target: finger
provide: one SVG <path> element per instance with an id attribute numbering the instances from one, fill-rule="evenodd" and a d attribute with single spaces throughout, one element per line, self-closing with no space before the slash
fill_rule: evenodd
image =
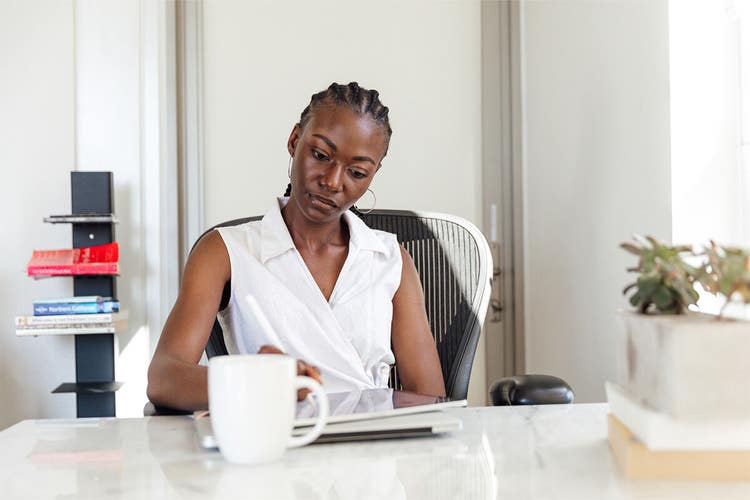
<path id="1" fill-rule="evenodd" d="M 307 367 L 307 376 L 311 377 L 312 378 L 319 383 L 322 384 L 322 379 L 320 371 L 317 367 L 309 365 Z"/>
<path id="2" fill-rule="evenodd" d="M 297 400 L 299 401 L 303 401 L 312 391 L 308 390 L 310 389 L 302 388 L 304 389 L 299 389 L 297 392 Z"/>
<path id="3" fill-rule="evenodd" d="M 317 382 L 322 384 L 321 374 L 317 368 L 302 361 L 298 360 L 297 363 L 298 371 L 298 375 L 307 376 L 314 379 Z"/>
<path id="4" fill-rule="evenodd" d="M 270 345 L 262 345 L 258 352 L 260 354 L 283 354 L 285 353 L 278 348 L 274 346 Z"/>

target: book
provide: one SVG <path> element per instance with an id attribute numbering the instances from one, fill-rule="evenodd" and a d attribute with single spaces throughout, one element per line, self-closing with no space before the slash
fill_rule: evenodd
<path id="1" fill-rule="evenodd" d="M 75 296 L 71 297 L 41 300 L 36 300 L 35 303 L 48 304 L 73 303 L 90 302 L 97 302 L 110 301 L 114 299 L 112 297 L 92 296 Z"/>
<path id="2" fill-rule="evenodd" d="M 629 429 L 632 434 L 650 450 L 750 450 L 750 416 L 743 418 L 676 418 L 664 413 L 656 411 L 635 398 L 622 387 L 607 381 L 605 387 L 610 412 Z"/>
<path id="3" fill-rule="evenodd" d="M 57 326 L 61 327 L 78 325 L 107 324 L 126 319 L 128 313 L 125 312 L 121 313 L 86 314 L 52 315 L 20 316 L 15 317 L 15 326 L 18 328 L 27 328 Z"/>
<path id="4" fill-rule="evenodd" d="M 109 300 L 78 302 L 34 302 L 33 307 L 33 312 L 34 316 L 82 315 L 115 313 L 119 311 L 119 301 Z"/>
<path id="5" fill-rule="evenodd" d="M 35 277 L 79 275 L 104 274 L 119 274 L 119 247 L 117 242 L 109 244 L 70 249 L 50 250 L 35 250 L 27 266 L 27 275 Z"/>
<path id="6" fill-rule="evenodd" d="M 99 334 L 124 331 L 127 327 L 127 312 L 113 314 L 79 315 L 64 316 L 32 317 L 26 316 L 17 318 L 16 325 L 16 336 L 62 335 Z M 47 323 L 48 320 L 53 320 L 57 318 L 64 318 L 64 322 L 56 323 Z"/>
<path id="7" fill-rule="evenodd" d="M 608 439 L 610 447 L 625 478 L 642 479 L 678 479 L 720 481 L 750 481 L 750 450 L 650 450 L 616 417 L 610 413 L 608 417 Z"/>
<path id="8" fill-rule="evenodd" d="M 109 321 L 111 322 L 83 323 L 48 324 L 17 325 L 16 330 L 42 330 L 47 329 L 64 330 L 68 330 L 84 328 L 103 328 L 116 327 L 116 323 Z"/>
<path id="9" fill-rule="evenodd" d="M 16 336 L 28 336 L 51 335 L 71 335 L 94 334 L 114 333 L 118 330 L 117 326 L 110 324 L 105 325 L 76 325 L 75 327 L 57 328 L 17 328 L 15 331 Z"/>

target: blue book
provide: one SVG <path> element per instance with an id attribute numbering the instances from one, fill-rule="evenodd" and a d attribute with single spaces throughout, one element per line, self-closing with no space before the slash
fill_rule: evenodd
<path id="1" fill-rule="evenodd" d="M 75 314 L 95 314 L 119 312 L 119 302 L 110 298 L 106 298 L 103 300 L 97 300 L 85 302 L 73 301 L 75 302 L 64 302 L 44 301 L 34 302 L 33 306 L 34 310 L 33 312 L 34 316 L 62 315 Z"/>
<path id="2" fill-rule="evenodd" d="M 68 297 L 44 300 L 35 300 L 34 303 L 45 304 L 54 304 L 75 303 L 96 302 L 111 301 L 114 299 L 111 297 L 93 296 L 76 296 L 72 297 Z"/>

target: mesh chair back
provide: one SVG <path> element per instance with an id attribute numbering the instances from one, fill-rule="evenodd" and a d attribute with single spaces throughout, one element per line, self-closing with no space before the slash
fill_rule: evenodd
<path id="1" fill-rule="evenodd" d="M 471 369 L 482 325 L 489 302 L 492 263 L 490 251 L 484 236 L 473 224 L 461 218 L 442 214 L 386 210 L 374 210 L 362 218 L 369 227 L 394 233 L 413 258 L 424 290 L 426 311 L 436 344 L 448 396 L 455 399 L 464 399 L 467 394 Z M 215 321 L 206 349 L 207 357 L 227 353 L 222 330 L 219 323 Z M 225 222 L 211 228 L 236 225 L 262 218 L 252 217 Z M 389 386 L 400 389 L 397 370 L 394 366 Z M 222 310 L 228 304 L 230 286 L 226 284 L 221 303 Z"/>

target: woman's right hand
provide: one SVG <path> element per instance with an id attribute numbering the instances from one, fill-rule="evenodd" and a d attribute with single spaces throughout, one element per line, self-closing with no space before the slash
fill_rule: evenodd
<path id="1" fill-rule="evenodd" d="M 307 376 L 313 379 L 317 382 L 322 385 L 322 379 L 318 368 L 301 360 L 297 360 L 297 374 L 300 376 Z M 267 345 L 262 345 L 257 354 L 278 354 L 285 355 L 285 353 L 275 346 Z M 308 389 L 300 389 L 298 392 L 298 401 L 304 400 L 311 391 Z"/>

